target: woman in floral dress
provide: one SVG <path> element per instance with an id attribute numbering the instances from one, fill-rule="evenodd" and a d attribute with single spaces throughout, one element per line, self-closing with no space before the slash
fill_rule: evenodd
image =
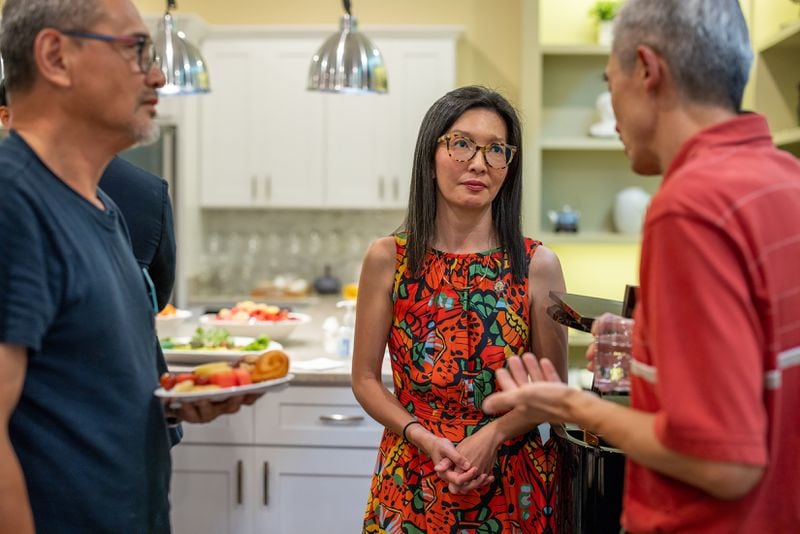
<path id="1" fill-rule="evenodd" d="M 553 532 L 555 447 L 525 415 L 514 410 L 498 417 L 487 416 L 480 410 L 483 399 L 496 389 L 494 375 L 508 356 L 530 351 L 553 360 L 563 378 L 566 374 L 566 330 L 548 317 L 549 292 L 566 290 L 558 257 L 538 242 L 521 236 L 520 209 L 522 179 L 521 128 L 514 108 L 501 95 L 481 87 L 465 87 L 450 92 L 435 103 L 424 117 L 417 141 L 408 213 L 403 230 L 373 243 L 365 256 L 359 288 L 353 367 L 353 390 L 367 412 L 385 426 L 365 515 L 364 532 L 413 533 L 480 533 Z M 390 392 L 381 381 L 382 359 L 388 342 L 395 393 Z"/>

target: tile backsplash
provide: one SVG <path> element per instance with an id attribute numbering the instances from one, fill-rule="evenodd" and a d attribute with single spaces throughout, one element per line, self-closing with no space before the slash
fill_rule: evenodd
<path id="1" fill-rule="evenodd" d="M 300 277 L 312 282 L 324 273 L 326 266 L 330 266 L 331 273 L 343 283 L 356 282 L 364 253 L 371 242 L 379 237 L 389 235 L 401 225 L 405 214 L 403 210 L 379 211 L 321 210 L 204 210 L 201 215 L 201 227 L 202 253 L 191 276 L 190 292 L 195 295 L 245 294 L 261 282 L 281 276 Z"/>

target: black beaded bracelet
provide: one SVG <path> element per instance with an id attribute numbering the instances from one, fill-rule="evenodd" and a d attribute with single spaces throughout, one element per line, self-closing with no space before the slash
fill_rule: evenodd
<path id="1" fill-rule="evenodd" d="M 409 441 L 406 434 L 407 430 L 411 425 L 416 424 L 423 424 L 418 421 L 418 420 L 414 419 L 406 424 L 403 428 L 402 432 L 402 436 L 405 441 Z"/>

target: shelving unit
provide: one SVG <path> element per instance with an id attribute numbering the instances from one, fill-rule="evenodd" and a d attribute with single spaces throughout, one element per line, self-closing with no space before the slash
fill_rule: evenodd
<path id="1" fill-rule="evenodd" d="M 791 128 L 779 131 L 774 133 L 773 136 L 775 144 L 780 147 L 789 147 L 792 145 L 800 144 L 800 125 L 799 127 Z"/>
<path id="2" fill-rule="evenodd" d="M 616 193 L 625 187 L 640 186 L 652 194 L 657 190 L 661 178 L 638 176 L 631 172 L 622 144 L 618 139 L 599 139 L 588 136 L 588 127 L 599 119 L 595 107 L 596 98 L 607 88 L 602 75 L 611 48 L 585 42 L 560 43 L 544 42 L 539 32 L 549 33 L 547 39 L 551 41 L 561 37 L 548 30 L 551 24 L 562 23 L 540 19 L 555 16 L 554 5 L 546 0 L 531 0 L 523 3 L 523 68 L 522 106 L 526 120 L 525 143 L 527 232 L 556 243 L 638 243 L 639 236 L 620 235 L 614 231 L 611 214 Z M 787 24 L 758 43 L 754 70 L 750 83 L 753 99 L 749 106 L 766 117 L 778 146 L 800 156 L 800 20 Z M 582 214 L 578 235 L 548 234 L 552 227 L 548 217 L 548 211 L 560 209 L 566 204 Z M 563 39 L 586 40 L 574 31 Z M 760 4 L 769 18 L 775 12 Z M 564 25 L 574 30 L 576 23 L 572 20 Z"/>
<path id="3" fill-rule="evenodd" d="M 767 118 L 772 131 L 775 145 L 788 150 L 800 157 L 800 104 L 800 19 L 782 29 L 762 42 L 757 48 L 753 83 L 754 95 L 753 108 Z"/>
<path id="4" fill-rule="evenodd" d="M 608 89 L 602 76 L 611 48 L 591 43 L 553 44 L 541 43 L 537 30 L 522 43 L 527 54 L 523 64 L 523 79 L 528 86 L 523 89 L 523 108 L 527 111 L 526 150 L 526 211 L 532 215 L 527 231 L 549 243 L 639 243 L 640 235 L 625 235 L 615 232 L 612 221 L 612 212 L 616 193 L 625 188 L 638 185 L 652 194 L 658 187 L 659 180 L 635 175 L 630 169 L 623 145 L 616 136 L 609 138 L 591 137 L 588 133 L 590 126 L 600 119 L 595 106 L 598 96 Z M 580 213 L 579 233 L 575 234 L 548 233 L 552 226 L 548 216 L 548 211 L 561 209 L 565 204 Z M 543 12 L 538 0 L 524 3 L 523 16 L 537 29 Z"/>
<path id="5" fill-rule="evenodd" d="M 611 216 L 615 194 L 626 187 L 639 186 L 654 192 L 659 182 L 637 176 L 631 171 L 621 143 L 618 138 L 596 138 L 588 135 L 589 127 L 599 119 L 595 104 L 598 96 L 606 90 L 603 74 L 609 51 L 607 47 L 592 45 L 542 47 L 540 51 L 541 73 L 541 103 L 539 153 L 541 183 L 540 194 L 541 211 L 538 223 L 540 229 L 550 229 L 548 211 L 567 205 L 581 213 L 580 232 L 568 237 L 562 234 L 554 234 L 555 241 L 586 242 L 638 242 L 638 236 L 623 236 L 614 232 Z"/>
<path id="6" fill-rule="evenodd" d="M 794 23 L 787 26 L 760 44 L 757 51 L 760 54 L 773 50 L 786 49 L 796 49 L 800 48 L 800 19 Z"/>

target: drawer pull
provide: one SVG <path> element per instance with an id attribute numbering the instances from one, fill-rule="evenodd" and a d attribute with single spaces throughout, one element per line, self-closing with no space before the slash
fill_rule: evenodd
<path id="1" fill-rule="evenodd" d="M 333 423 L 335 424 L 339 423 L 344 424 L 364 422 L 364 416 L 358 415 L 330 414 L 332 415 L 322 415 L 318 418 L 325 423 Z"/>

